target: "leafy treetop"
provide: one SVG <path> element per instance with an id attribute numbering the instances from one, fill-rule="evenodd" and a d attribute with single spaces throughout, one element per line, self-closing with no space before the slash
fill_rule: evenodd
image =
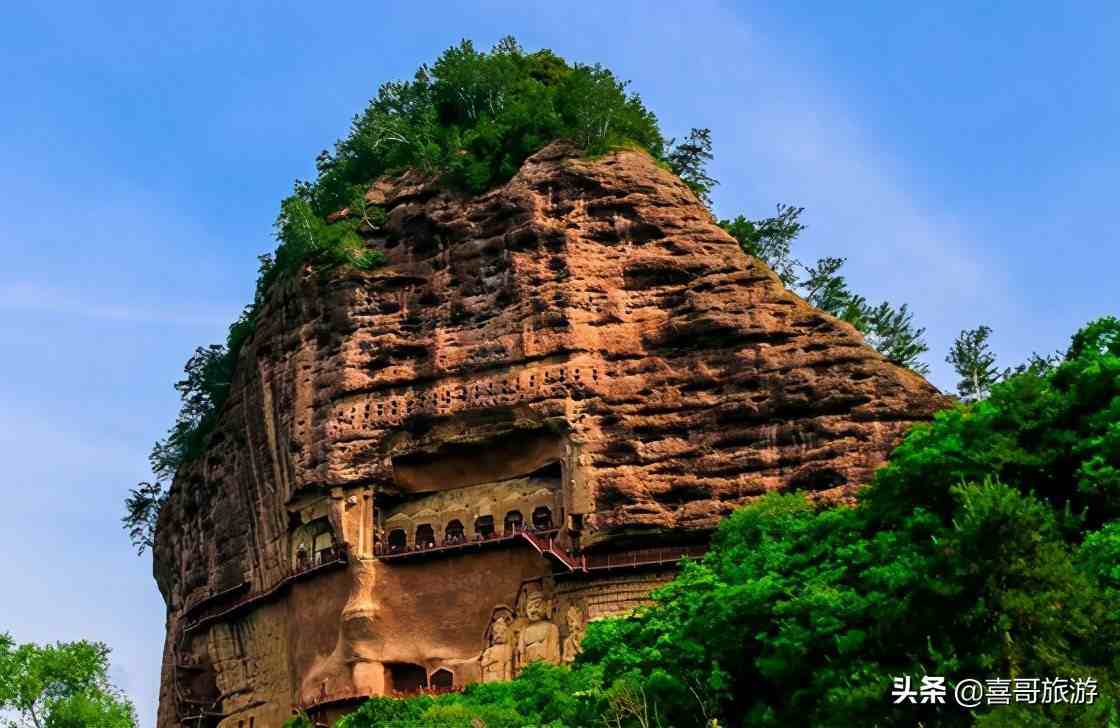
<path id="1" fill-rule="evenodd" d="M 132 703 L 112 686 L 108 680 L 109 650 L 104 644 L 84 641 L 46 645 L 29 644 L 16 645 L 8 634 L 0 633 L 0 711 L 10 711 L 16 718 L 0 719 L 6 728 L 90 728 L 135 728 L 136 719 Z"/>

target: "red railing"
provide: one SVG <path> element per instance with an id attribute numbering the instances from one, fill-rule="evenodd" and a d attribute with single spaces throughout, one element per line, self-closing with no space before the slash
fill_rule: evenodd
<path id="1" fill-rule="evenodd" d="M 698 558 L 704 555 L 708 547 L 702 544 L 635 549 L 599 554 L 573 555 L 561 546 L 556 539 L 559 529 L 540 530 L 529 528 L 517 528 L 511 532 L 462 541 L 448 542 L 436 546 L 424 547 L 412 546 L 398 550 L 380 547 L 375 550 L 376 555 L 383 560 L 407 558 L 466 550 L 480 545 L 508 542 L 518 539 L 526 541 L 541 555 L 554 560 L 568 572 L 584 572 L 642 567 L 677 563 L 684 558 Z"/>
<path id="2" fill-rule="evenodd" d="M 702 544 L 671 546 L 636 549 L 604 554 L 588 554 L 583 556 L 584 570 L 609 570 L 619 568 L 632 568 L 641 566 L 669 564 L 678 562 L 684 558 L 700 558 L 707 552 L 709 546 Z"/>
<path id="3" fill-rule="evenodd" d="M 484 536 L 479 536 L 469 539 L 445 541 L 440 544 L 431 546 L 410 546 L 398 548 L 387 547 L 379 545 L 375 550 L 375 555 L 381 559 L 397 559 L 457 551 L 469 550 L 482 545 L 508 542 L 521 538 L 527 538 L 526 534 L 532 533 L 542 535 L 556 534 L 559 529 L 537 530 L 522 528 L 516 528 L 512 531 L 499 534 L 495 533 Z"/>
<path id="4" fill-rule="evenodd" d="M 550 532 L 546 535 L 526 531 L 518 533 L 528 542 L 544 557 L 550 556 L 557 560 L 569 571 L 584 570 L 582 560 L 573 556 L 555 542 L 555 531 Z"/>
<path id="5" fill-rule="evenodd" d="M 344 545 L 336 545 L 316 553 L 314 558 L 298 564 L 283 578 L 267 589 L 250 594 L 231 604 L 212 604 L 198 611 L 194 618 L 186 623 L 183 629 L 184 634 L 198 628 L 203 624 L 239 611 L 254 603 L 274 596 L 284 590 L 293 582 L 313 572 L 348 563 L 348 554 Z"/>

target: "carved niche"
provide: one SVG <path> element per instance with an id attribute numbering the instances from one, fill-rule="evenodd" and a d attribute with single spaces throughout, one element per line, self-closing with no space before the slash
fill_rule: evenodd
<path id="1" fill-rule="evenodd" d="M 514 612 L 507 607 L 499 606 L 494 609 L 486 635 L 487 646 L 481 654 L 481 681 L 486 682 L 506 681 L 513 678 L 514 647 L 513 634 Z"/>

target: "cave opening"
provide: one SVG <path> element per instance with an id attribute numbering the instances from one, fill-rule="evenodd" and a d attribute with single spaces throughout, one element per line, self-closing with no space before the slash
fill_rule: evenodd
<path id="1" fill-rule="evenodd" d="M 475 533 L 483 538 L 490 538 L 494 536 L 495 530 L 494 518 L 490 515 L 485 515 L 476 519 L 475 524 Z"/>
<path id="2" fill-rule="evenodd" d="M 417 692 L 428 687 L 427 673 L 424 667 L 411 663 L 386 663 L 387 680 L 392 692 L 404 694 Z"/>
<path id="3" fill-rule="evenodd" d="M 435 546 L 436 540 L 433 525 L 426 523 L 417 526 L 414 544 L 419 548 L 426 548 Z"/>
<path id="4" fill-rule="evenodd" d="M 449 691 L 453 689 L 454 685 L 454 677 L 452 672 L 445 668 L 440 668 L 432 673 L 430 683 L 431 687 L 437 691 Z"/>
<path id="5" fill-rule="evenodd" d="M 533 528 L 539 530 L 549 530 L 553 528 L 553 522 L 551 509 L 546 506 L 539 506 L 533 511 L 532 518 Z"/>
<path id="6" fill-rule="evenodd" d="M 514 510 L 507 513 L 504 520 L 504 534 L 509 535 L 518 531 L 523 527 L 524 520 L 521 512 L 517 510 Z"/>

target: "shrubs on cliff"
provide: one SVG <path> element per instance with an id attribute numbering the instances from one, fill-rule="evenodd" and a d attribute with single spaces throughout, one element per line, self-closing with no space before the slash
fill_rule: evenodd
<path id="1" fill-rule="evenodd" d="M 601 688 L 601 678 L 597 667 L 584 667 L 574 670 L 542 663 L 532 663 L 513 681 L 502 683 L 471 684 L 463 692 L 438 695 L 423 695 L 405 699 L 374 697 L 364 702 L 357 710 L 338 721 L 334 728 L 503 728 L 588 726 L 601 725 L 603 716 L 610 713 L 612 696 Z M 284 728 L 311 728 L 311 722 L 301 716 L 289 720 Z"/>

